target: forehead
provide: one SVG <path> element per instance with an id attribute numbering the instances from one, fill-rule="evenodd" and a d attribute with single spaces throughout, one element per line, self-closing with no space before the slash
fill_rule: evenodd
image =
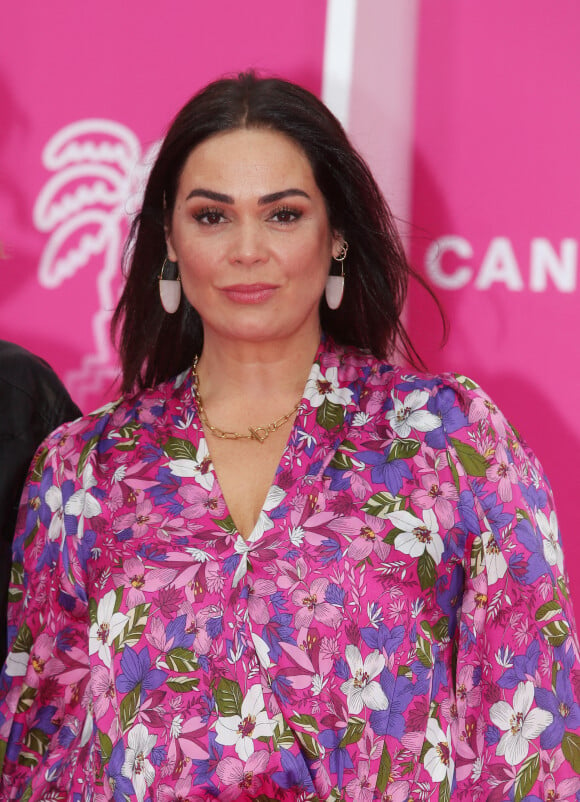
<path id="1" fill-rule="evenodd" d="M 190 152 L 180 176 L 181 189 L 191 189 L 191 183 L 205 186 L 204 181 L 212 183 L 211 189 L 227 188 L 231 190 L 236 186 L 247 189 L 254 188 L 258 191 L 267 185 L 270 191 L 273 184 L 281 184 L 276 189 L 282 189 L 289 181 L 293 187 L 297 184 L 308 186 L 312 192 L 316 185 L 311 165 L 303 149 L 291 138 L 277 131 L 266 129 L 248 128 L 218 133 L 205 140 Z"/>

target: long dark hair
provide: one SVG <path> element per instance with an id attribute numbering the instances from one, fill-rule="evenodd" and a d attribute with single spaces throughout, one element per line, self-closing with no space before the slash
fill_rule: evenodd
<path id="1" fill-rule="evenodd" d="M 250 72 L 213 82 L 193 97 L 176 116 L 161 146 L 147 182 L 142 208 L 132 225 L 125 253 L 126 283 L 112 320 L 113 339 L 118 340 L 123 372 L 122 391 L 147 388 L 173 376 L 190 365 L 194 356 L 202 353 L 203 331 L 200 316 L 184 297 L 175 315 L 166 314 L 159 303 L 158 278 L 166 253 L 165 224 L 171 219 L 181 172 L 192 149 L 216 133 L 242 128 L 265 128 L 284 133 L 300 146 L 309 160 L 317 184 L 326 201 L 331 229 L 340 232 L 349 245 L 344 298 L 339 310 L 331 311 L 323 298 L 320 304 L 321 328 L 340 344 L 358 346 L 383 359 L 397 348 L 412 366 L 423 366 L 400 319 L 410 276 L 414 274 L 408 263 L 390 211 L 366 163 L 350 143 L 340 123 L 319 99 L 302 87 L 278 78 L 261 78 Z"/>

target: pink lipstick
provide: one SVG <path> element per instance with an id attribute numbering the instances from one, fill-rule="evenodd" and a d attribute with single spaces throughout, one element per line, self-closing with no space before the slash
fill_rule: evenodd
<path id="1" fill-rule="evenodd" d="M 253 284 L 238 284 L 225 287 L 221 290 L 226 296 L 230 300 L 235 303 L 248 304 L 257 304 L 262 303 L 270 299 L 278 288 L 278 286 L 264 283 L 257 283 Z"/>

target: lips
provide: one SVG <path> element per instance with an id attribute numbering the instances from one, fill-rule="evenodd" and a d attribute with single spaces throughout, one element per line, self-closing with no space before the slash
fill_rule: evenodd
<path id="1" fill-rule="evenodd" d="M 272 297 L 278 288 L 278 285 L 274 285 L 265 283 L 256 283 L 254 284 L 238 284 L 225 287 L 221 290 L 228 299 L 236 303 L 251 304 L 262 303 Z"/>

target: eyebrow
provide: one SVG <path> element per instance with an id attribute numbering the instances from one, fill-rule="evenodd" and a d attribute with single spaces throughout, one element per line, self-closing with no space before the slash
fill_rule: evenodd
<path id="1" fill-rule="evenodd" d="M 233 205 L 236 201 L 232 196 L 203 188 L 196 188 L 188 194 L 186 200 L 196 197 L 206 198 L 215 202 Z M 258 199 L 258 205 L 262 206 L 279 201 L 287 197 L 294 196 L 301 196 L 310 199 L 310 196 L 303 190 L 296 188 L 290 188 L 277 192 L 271 193 L 267 195 L 263 196 Z"/>

